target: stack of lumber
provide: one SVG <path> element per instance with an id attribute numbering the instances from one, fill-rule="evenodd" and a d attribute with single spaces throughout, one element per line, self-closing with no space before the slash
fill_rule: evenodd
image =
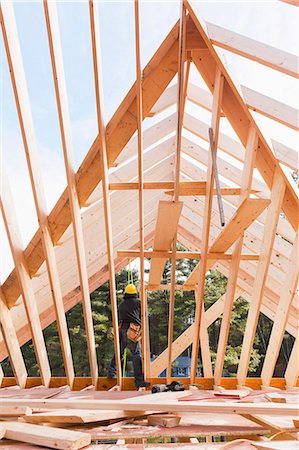
<path id="1" fill-rule="evenodd" d="M 213 439 L 220 437 L 225 440 L 244 439 L 249 441 L 233 444 L 233 448 L 244 450 L 265 449 L 298 448 L 297 429 L 298 393 L 286 391 L 260 391 L 238 390 L 168 392 L 155 394 L 135 391 L 107 392 L 88 390 L 78 392 L 70 391 L 64 388 L 55 389 L 39 387 L 31 389 L 1 389 L 0 422 L 0 450 L 31 450 L 39 448 L 52 448 L 64 450 L 74 450 L 84 448 L 88 450 L 146 449 L 191 448 L 199 447 L 203 450 L 221 448 L 224 444 L 213 443 Z M 287 447 L 281 447 L 281 440 L 268 442 L 264 435 L 280 433 L 281 439 L 286 439 Z M 147 444 L 148 439 L 162 439 L 163 444 Z M 168 443 L 171 437 L 176 437 L 177 443 Z M 198 442 L 204 438 L 208 444 Z"/>

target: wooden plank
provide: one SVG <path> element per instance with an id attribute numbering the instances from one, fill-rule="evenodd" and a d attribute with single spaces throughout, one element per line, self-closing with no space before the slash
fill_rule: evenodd
<path id="1" fill-rule="evenodd" d="M 75 450 L 80 449 L 91 443 L 91 438 L 90 434 L 81 432 L 63 429 L 18 422 L 5 422 L 5 438 L 25 442 L 32 444 L 44 446 L 56 449 L 67 450 Z"/>
<path id="2" fill-rule="evenodd" d="M 25 415 L 22 419 L 29 423 L 39 424 L 40 423 L 79 424 L 83 424 L 97 422 L 106 422 L 110 420 L 121 419 L 132 416 L 132 413 L 127 412 L 123 411 L 114 411 L 104 410 L 98 411 L 74 409 L 58 409 L 54 411 L 49 411 L 27 415 Z"/>
<path id="3" fill-rule="evenodd" d="M 232 313 L 232 309 L 235 298 L 235 293 L 237 285 L 238 275 L 241 258 L 241 254 L 243 245 L 243 234 L 241 234 L 234 246 L 233 253 L 233 257 L 231 262 L 225 300 L 225 305 L 221 322 L 220 334 L 219 334 L 216 359 L 214 371 L 214 375 L 215 385 L 218 385 L 222 375 L 224 360 L 229 332 Z M 257 134 L 252 127 L 249 133 L 241 184 L 241 191 L 239 200 L 240 204 L 249 197 L 255 163 L 255 158 L 258 142 Z"/>
<path id="4" fill-rule="evenodd" d="M 280 298 L 275 317 L 262 369 L 261 376 L 264 386 L 269 386 L 272 378 L 286 328 L 287 319 L 292 301 L 295 295 L 298 281 L 298 234 L 296 240 L 293 246 L 290 264 L 283 288 L 281 292 Z"/>
<path id="5" fill-rule="evenodd" d="M 149 334 L 149 326 L 147 313 L 147 297 L 145 291 L 144 270 L 145 272 L 144 261 L 144 252 L 145 248 L 144 241 L 144 196 L 143 185 L 144 181 L 143 146 L 143 134 L 142 123 L 143 119 L 142 80 L 141 65 L 140 46 L 139 1 L 135 0 L 134 2 L 135 34 L 135 48 L 136 70 L 136 83 L 137 123 L 138 156 L 138 189 L 139 219 L 139 242 L 140 254 L 139 258 L 140 264 L 140 283 L 139 292 L 141 303 L 141 322 L 143 331 L 142 336 L 142 363 L 144 379 L 147 376 L 148 362 L 150 358 L 147 354 L 148 348 L 146 344 L 146 329 Z"/>
<path id="6" fill-rule="evenodd" d="M 224 252 L 230 248 L 234 242 L 242 236 L 244 232 L 269 204 L 271 200 L 265 199 L 257 199 L 245 198 L 230 220 L 225 227 L 220 233 L 211 246 L 209 250 L 210 253 L 215 252 Z M 200 270 L 200 264 L 198 264 L 185 282 L 187 286 L 196 284 L 197 277 Z"/>
<path id="7" fill-rule="evenodd" d="M 173 199 L 175 203 L 179 201 L 180 178 L 181 156 L 182 128 L 185 104 L 185 92 L 187 89 L 190 65 L 187 61 L 186 75 L 184 66 L 185 62 L 186 32 L 186 25 L 187 15 L 185 7 L 182 2 L 180 9 L 179 44 L 178 61 L 178 75 L 177 110 L 177 119 L 176 142 L 174 181 L 174 190 Z M 168 329 L 168 345 L 169 351 L 168 355 L 167 376 L 167 382 L 170 383 L 172 374 L 172 357 L 171 359 L 172 349 L 174 318 L 175 295 L 176 273 L 176 257 L 177 235 L 177 230 L 175 230 L 172 246 L 171 267 L 171 286 L 169 300 Z"/>
<path id="8" fill-rule="evenodd" d="M 213 44 L 264 65 L 293 77 L 298 78 L 298 60 L 297 56 L 260 42 L 240 34 L 211 23 L 206 23 L 207 29 L 207 33 Z"/>
<path id="9" fill-rule="evenodd" d="M 14 15 L 12 3 L 1 3 L 0 11 L 2 30 L 7 57 L 9 65 L 11 78 L 19 120 L 30 179 L 35 205 L 37 215 L 40 227 L 40 232 L 44 256 L 46 262 L 50 285 L 56 312 L 57 324 L 60 340 L 65 369 L 69 384 L 72 385 L 74 374 L 74 369 L 67 325 L 63 305 L 61 290 L 52 239 L 50 233 L 49 225 L 47 215 L 46 204 L 38 158 L 38 153 L 30 105 L 18 36 Z"/>
<path id="10" fill-rule="evenodd" d="M 296 6 L 298 7 L 299 5 L 299 1 L 297 0 L 279 0 L 286 3 L 287 3 L 291 5 Z"/>
<path id="11" fill-rule="evenodd" d="M 175 75 L 177 71 L 178 41 L 178 24 L 176 24 L 145 68 L 143 74 L 144 83 L 143 88 L 143 103 L 144 115 L 146 116 L 161 94 Z M 133 86 L 110 121 L 107 127 L 107 135 L 109 159 L 109 165 L 111 166 L 136 130 L 136 121 L 133 117 L 136 98 L 135 93 L 137 89 Z M 101 179 L 98 138 L 96 138 L 76 175 L 77 188 L 80 204 L 83 206 Z M 72 221 L 68 203 L 68 197 L 65 189 L 49 216 L 49 224 L 53 242 L 57 243 Z M 38 233 L 28 245 L 25 251 L 25 258 L 30 261 L 29 268 L 30 272 L 33 276 L 42 264 L 44 260 L 40 235 Z M 20 290 L 16 280 L 16 275 L 14 270 L 2 286 L 8 302 L 13 306 L 20 294 Z"/>
<path id="12" fill-rule="evenodd" d="M 7 351 L 12 368 L 18 385 L 23 388 L 26 385 L 27 373 L 25 365 L 21 351 L 19 345 L 14 326 L 11 318 L 11 314 L 8 308 L 7 308 L 4 295 L 0 285 L 0 326 L 2 335 L 6 345 Z"/>
<path id="13" fill-rule="evenodd" d="M 174 202 L 160 201 L 158 210 L 155 234 L 153 247 L 154 251 L 160 250 L 164 250 L 168 251 L 170 248 L 177 228 L 183 204 L 182 202 Z M 154 285 L 160 284 L 164 268 L 166 263 L 166 259 L 154 259 L 151 264 L 148 283 Z"/>
<path id="14" fill-rule="evenodd" d="M 211 219 L 212 201 L 213 197 L 211 194 L 214 187 L 214 181 L 212 156 L 210 150 L 208 158 L 207 181 L 205 204 L 202 233 L 202 245 L 201 249 L 202 257 L 200 264 L 200 269 L 198 279 L 197 291 L 196 295 L 197 299 L 195 314 L 195 331 L 194 342 L 192 347 L 191 368 L 191 372 L 190 377 L 193 383 L 196 376 L 196 372 L 198 356 L 202 308 L 204 293 L 204 287 L 205 277 L 208 266 L 207 254 L 208 252 Z M 218 138 L 220 122 L 220 116 L 224 83 L 224 79 L 220 70 L 216 70 L 215 74 L 214 83 L 213 101 L 212 112 L 211 126 L 214 136 L 214 144 L 215 150 L 217 153 L 218 143 Z"/>
<path id="15" fill-rule="evenodd" d="M 25 406 L 17 407 L 19 406 L 9 407 L 2 407 L 0 404 L 0 416 L 1 418 L 6 417 L 18 417 L 27 415 L 29 416 L 32 412 L 32 411 L 29 407 Z"/>
<path id="16" fill-rule="evenodd" d="M 213 90 L 213 85 L 216 67 L 221 69 L 225 78 L 222 109 L 238 136 L 242 144 L 246 145 L 249 126 L 254 126 L 259 137 L 259 145 L 256 160 L 257 167 L 270 189 L 271 188 L 275 171 L 277 164 L 273 152 L 264 136 L 250 113 L 242 97 L 239 89 L 228 72 L 227 65 L 224 65 L 218 54 L 215 50 L 208 36 L 204 22 L 198 16 L 196 4 L 193 0 L 183 0 L 201 36 L 208 48 L 204 50 L 196 50 L 192 56 L 192 60 L 211 91 Z M 292 227 L 296 230 L 298 219 L 298 198 L 287 178 L 281 169 L 279 168 L 281 174 L 285 180 L 286 186 L 285 195 L 283 203 L 283 209 Z"/>
<path id="17" fill-rule="evenodd" d="M 108 156 L 106 142 L 106 133 L 103 116 L 103 100 L 102 81 L 101 66 L 100 43 L 100 35 L 98 25 L 98 7 L 97 3 L 90 0 L 89 5 L 91 32 L 95 83 L 96 101 L 98 128 L 98 132 L 100 151 L 100 164 L 102 176 L 103 202 L 104 211 L 107 252 L 109 275 L 110 301 L 111 301 L 112 317 L 114 337 L 114 344 L 117 380 L 117 385 L 121 388 L 122 382 L 119 334 L 117 304 L 116 294 L 115 271 L 113 253 L 112 226 L 111 219 L 111 209 L 109 192 Z"/>
<path id="18" fill-rule="evenodd" d="M 267 276 L 271 257 L 276 230 L 285 191 L 285 182 L 279 171 L 277 169 L 276 171 L 271 193 L 271 202 L 267 214 L 267 220 L 264 229 L 264 236 L 261 250 L 261 254 L 257 269 L 253 288 L 252 297 L 248 314 L 241 353 L 237 374 L 239 385 L 244 385 L 245 379 L 247 374 L 249 362 L 257 325 Z"/>
<path id="19" fill-rule="evenodd" d="M 154 251 L 149 250 L 144 252 L 145 258 L 171 258 L 172 252 L 170 251 L 164 251 L 160 250 Z M 196 259 L 201 260 L 201 252 L 177 251 L 176 256 L 177 259 Z M 137 258 L 140 254 L 140 250 L 118 250 L 117 255 L 122 258 L 128 257 L 131 258 Z M 224 260 L 228 260 L 232 259 L 232 254 L 221 253 L 217 253 L 213 252 L 214 253 L 208 253 L 208 259 L 219 260 L 223 259 Z M 259 255 L 242 254 L 240 259 L 247 260 L 254 260 L 254 261 L 259 259 Z"/>
<path id="20" fill-rule="evenodd" d="M 286 450 L 284 449 L 293 450 L 297 450 L 298 448 L 298 443 L 297 441 L 283 440 L 281 441 L 261 442 L 255 442 L 254 445 L 258 450 Z"/>
<path id="21" fill-rule="evenodd" d="M 298 130 L 299 116 L 298 110 L 290 106 L 265 95 L 255 91 L 245 86 L 241 86 L 241 90 L 245 101 L 248 107 L 253 110 L 267 117 L 295 130 Z"/>
<path id="22" fill-rule="evenodd" d="M 296 417 L 298 413 L 298 409 L 296 404 L 281 404 L 278 409 L 276 405 L 270 402 L 264 403 L 241 403 L 230 401 L 217 401 L 213 402 L 203 401 L 200 402 L 177 400 L 181 395 L 177 394 L 189 395 L 187 391 L 183 392 L 177 393 L 172 392 L 145 395 L 137 399 L 120 400 L 90 400 L 80 399 L 76 400 L 66 399 L 17 399 L 19 400 L 7 399 L 2 400 L 4 406 L 27 406 L 30 404 L 32 408 L 60 409 L 64 408 L 71 409 L 106 410 L 114 410 L 118 411 L 121 408 L 127 411 L 146 411 L 150 410 L 161 411 L 183 411 L 208 413 L 227 414 L 260 414 L 273 415 L 292 416 Z"/>
<path id="23" fill-rule="evenodd" d="M 91 305 L 88 282 L 88 277 L 83 232 L 78 195 L 76 188 L 74 162 L 71 129 L 71 124 L 68 107 L 66 83 L 64 73 L 63 58 L 61 46 L 56 3 L 44 0 L 44 8 L 52 67 L 60 129 L 67 183 L 75 245 L 82 299 L 83 311 L 87 345 L 92 381 L 95 385 L 98 375 L 98 371 L 94 332 Z"/>
<path id="24" fill-rule="evenodd" d="M 297 380 L 299 376 L 299 346 L 298 335 L 293 345 L 292 351 L 289 360 L 285 373 L 286 384 L 288 388 L 289 388 L 293 387 L 297 385 Z"/>
<path id="25" fill-rule="evenodd" d="M 48 357 L 41 325 L 35 296 L 27 265 L 24 256 L 22 239 L 12 197 L 7 175 L 2 164 L 0 169 L 1 191 L 0 205 L 10 247 L 14 262 L 15 268 L 20 286 L 25 309 L 39 369 L 43 385 L 48 386 L 51 376 L 51 372 Z"/>
<path id="26" fill-rule="evenodd" d="M 296 171 L 297 171 L 298 167 L 298 152 L 292 148 L 273 139 L 271 139 L 271 141 L 275 155 L 278 160 L 278 161 Z"/>

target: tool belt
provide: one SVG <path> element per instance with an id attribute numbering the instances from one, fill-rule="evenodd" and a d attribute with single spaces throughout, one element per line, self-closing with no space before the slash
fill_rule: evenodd
<path id="1" fill-rule="evenodd" d="M 128 328 L 127 331 L 127 336 L 130 341 L 135 342 L 139 342 L 141 338 L 142 333 L 140 325 L 134 323 L 130 323 Z"/>

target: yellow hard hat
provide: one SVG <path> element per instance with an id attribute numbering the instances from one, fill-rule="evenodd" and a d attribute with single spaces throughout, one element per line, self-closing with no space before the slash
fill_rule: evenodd
<path id="1" fill-rule="evenodd" d="M 133 284 L 128 284 L 125 289 L 125 293 L 128 294 L 136 294 L 137 292 L 136 286 Z"/>

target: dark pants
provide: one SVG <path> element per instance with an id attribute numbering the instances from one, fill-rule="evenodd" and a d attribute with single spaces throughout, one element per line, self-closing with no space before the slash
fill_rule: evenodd
<path id="1" fill-rule="evenodd" d="M 124 353 L 127 346 L 130 349 L 132 354 L 134 374 L 135 380 L 135 385 L 138 387 L 144 380 L 142 372 L 141 346 L 140 342 L 134 342 L 130 341 L 127 337 L 127 330 L 130 324 L 123 324 L 120 329 L 119 333 L 120 343 L 120 349 L 121 367 L 123 367 Z M 114 354 L 111 360 L 108 370 L 108 377 L 111 378 L 116 375 L 116 371 L 115 354 Z"/>

